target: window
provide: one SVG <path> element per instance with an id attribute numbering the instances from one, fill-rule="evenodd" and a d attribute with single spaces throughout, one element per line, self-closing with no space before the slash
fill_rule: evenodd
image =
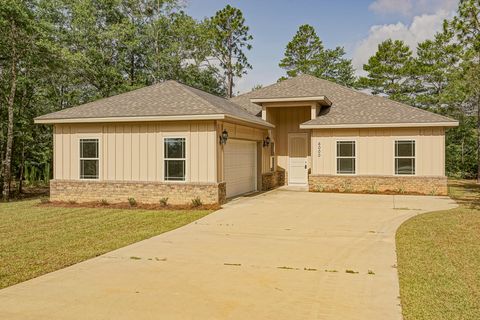
<path id="1" fill-rule="evenodd" d="M 337 141 L 337 174 L 355 174 L 356 164 L 356 159 L 355 141 Z"/>
<path id="2" fill-rule="evenodd" d="M 185 181 L 185 169 L 186 165 L 185 152 L 185 138 L 164 138 L 164 181 Z"/>
<path id="3" fill-rule="evenodd" d="M 400 175 L 415 175 L 415 141 L 411 140 L 405 140 L 403 141 L 395 141 L 395 174 Z"/>
<path id="4" fill-rule="evenodd" d="M 80 139 L 80 179 L 99 179 L 99 139 Z"/>

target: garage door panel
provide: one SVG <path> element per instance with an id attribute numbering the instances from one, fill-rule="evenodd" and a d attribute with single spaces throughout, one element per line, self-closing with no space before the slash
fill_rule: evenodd
<path id="1" fill-rule="evenodd" d="M 230 197 L 249 192 L 255 191 L 256 187 L 256 142 L 231 139 L 230 138 L 224 148 L 224 174 L 226 185 L 227 197 Z"/>

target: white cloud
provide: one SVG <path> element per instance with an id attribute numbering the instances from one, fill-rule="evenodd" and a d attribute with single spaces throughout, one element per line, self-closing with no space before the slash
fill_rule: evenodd
<path id="1" fill-rule="evenodd" d="M 370 4 L 369 9 L 374 12 L 381 15 L 392 15 L 399 14 L 404 16 L 411 17 L 423 14 L 433 14 L 440 10 L 451 11 L 457 8 L 458 0 L 375 0 Z"/>
<path id="2" fill-rule="evenodd" d="M 396 40 L 403 40 L 415 52 L 418 43 L 434 37 L 435 33 L 441 31 L 444 19 L 451 17 L 452 13 L 444 10 L 441 10 L 434 14 L 424 14 L 419 16 L 415 16 L 410 24 L 406 24 L 399 22 L 395 24 L 375 25 L 370 28 L 368 36 L 359 42 L 355 47 L 353 55 L 353 65 L 357 70 L 357 74 L 364 75 L 364 71 L 362 70 L 363 64 L 367 63 L 368 59 L 377 52 L 378 44 L 389 38 Z"/>

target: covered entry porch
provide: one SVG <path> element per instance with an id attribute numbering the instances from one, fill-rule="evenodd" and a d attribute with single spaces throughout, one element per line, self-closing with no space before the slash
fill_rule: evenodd
<path id="1" fill-rule="evenodd" d="M 276 127 L 269 130 L 270 138 L 270 156 L 271 170 L 274 172 L 281 172 L 284 176 L 285 184 L 291 186 L 308 186 L 308 176 L 311 171 L 312 164 L 311 129 L 301 129 L 300 125 L 305 122 L 315 118 L 321 113 L 322 109 L 331 105 L 330 101 L 324 96 L 311 97 L 263 99 L 259 98 L 251 99 L 251 102 L 258 104 L 262 107 L 262 118 Z"/>

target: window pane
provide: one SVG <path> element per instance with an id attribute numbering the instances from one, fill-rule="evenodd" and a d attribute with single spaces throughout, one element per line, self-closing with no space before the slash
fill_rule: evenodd
<path id="1" fill-rule="evenodd" d="M 395 160 L 395 170 L 396 174 L 401 174 L 410 175 L 415 174 L 415 159 L 413 158 L 398 158 L 396 159 Z"/>
<path id="2" fill-rule="evenodd" d="M 337 158 L 337 173 L 342 174 L 354 174 L 355 172 L 355 159 L 353 158 Z"/>
<path id="3" fill-rule="evenodd" d="M 402 157 L 414 157 L 415 155 L 415 142 L 413 141 L 396 141 L 396 149 L 395 147 L 396 152 L 395 156 Z"/>
<path id="4" fill-rule="evenodd" d="M 165 158 L 185 158 L 185 138 L 166 138 L 164 143 L 165 151 Z"/>
<path id="5" fill-rule="evenodd" d="M 83 158 L 98 158 L 98 139 L 81 139 L 80 142 L 80 157 Z"/>
<path id="6" fill-rule="evenodd" d="M 80 160 L 80 179 L 98 179 L 98 172 L 99 174 L 98 165 L 98 160 Z"/>
<path id="7" fill-rule="evenodd" d="M 185 179 L 185 160 L 165 160 L 165 180 L 174 181 L 184 181 Z"/>
<path id="8" fill-rule="evenodd" d="M 354 157 L 355 155 L 355 142 L 353 141 L 338 141 L 337 144 L 337 156 L 346 157 Z"/>

